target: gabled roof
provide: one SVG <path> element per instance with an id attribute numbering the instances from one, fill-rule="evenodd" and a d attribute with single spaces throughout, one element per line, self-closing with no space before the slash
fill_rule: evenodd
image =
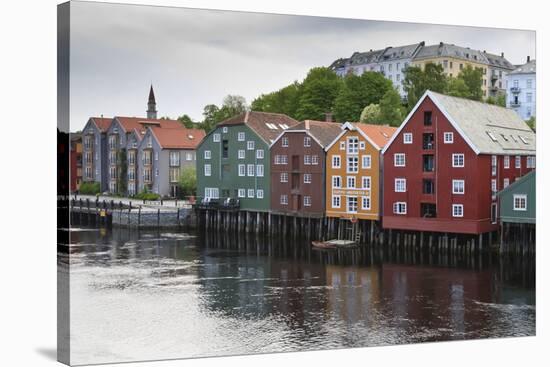
<path id="1" fill-rule="evenodd" d="M 219 123 L 216 127 L 245 124 L 269 145 L 273 142 L 282 131 L 299 123 L 285 114 L 273 113 L 250 111 L 234 116 Z"/>
<path id="2" fill-rule="evenodd" d="M 91 117 L 90 120 L 92 120 L 100 131 L 102 132 L 106 132 L 109 128 L 111 124 L 112 120 L 112 118 L 95 117 Z"/>
<path id="3" fill-rule="evenodd" d="M 204 137 L 205 135 L 204 130 L 198 129 L 190 129 L 184 128 L 172 129 L 168 129 L 160 127 L 149 127 L 148 129 L 163 149 L 196 149 Z"/>
<path id="4" fill-rule="evenodd" d="M 306 120 L 299 123 L 280 133 L 278 137 L 272 142 L 272 145 L 282 137 L 285 133 L 299 132 L 303 132 L 307 134 L 313 138 L 323 149 L 334 140 L 334 138 L 340 134 L 341 130 L 341 124 L 339 123 L 322 121 L 310 120 Z"/>
<path id="5" fill-rule="evenodd" d="M 380 57 L 379 61 L 392 61 L 401 59 L 405 59 L 412 58 L 423 45 L 424 47 L 424 42 L 419 42 L 421 43 L 417 43 L 409 45 L 394 47 L 388 47 Z"/>
<path id="6" fill-rule="evenodd" d="M 149 126 L 156 126 L 164 128 L 181 128 L 183 127 L 182 123 L 176 120 L 162 119 L 150 119 L 139 117 L 133 117 L 115 116 L 114 120 L 117 120 L 125 131 L 125 132 L 129 132 L 135 129 L 139 131 L 144 131 Z"/>
<path id="7" fill-rule="evenodd" d="M 384 153 L 415 112 L 426 98 L 430 98 L 472 149 L 477 154 L 510 154 L 514 155 L 523 154 L 535 155 L 535 134 L 515 111 L 502 107 L 462 98 L 448 96 L 430 91 L 426 91 L 420 99 L 384 149 Z"/>
<path id="8" fill-rule="evenodd" d="M 370 49 L 372 50 L 365 52 L 355 52 L 350 58 L 350 64 L 355 65 L 359 65 L 377 62 L 380 58 L 386 49 L 374 50 Z"/>
<path id="9" fill-rule="evenodd" d="M 375 148 L 380 151 L 386 144 L 393 135 L 397 129 L 386 125 L 379 125 L 359 123 L 353 123 L 347 122 L 341 125 L 341 131 L 330 144 L 325 147 L 325 151 L 327 151 L 348 131 L 357 131 Z"/>
<path id="10" fill-rule="evenodd" d="M 517 179 L 505 188 L 497 193 L 497 197 L 503 195 L 512 190 L 526 181 L 532 179 L 530 178 L 536 179 L 536 170 L 533 170 Z"/>
<path id="11" fill-rule="evenodd" d="M 536 73 L 536 60 L 532 60 L 525 64 L 519 66 L 509 73 L 509 75 L 526 74 Z"/>

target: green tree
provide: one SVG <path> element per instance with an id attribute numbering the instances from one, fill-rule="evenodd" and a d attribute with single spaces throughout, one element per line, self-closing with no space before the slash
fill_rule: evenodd
<path id="1" fill-rule="evenodd" d="M 204 120 L 200 123 L 200 127 L 208 133 L 220 122 L 231 117 L 247 111 L 248 109 L 245 98 L 237 95 L 227 95 L 224 99 L 221 108 L 214 104 L 209 104 L 204 107 L 203 114 Z"/>
<path id="2" fill-rule="evenodd" d="M 398 92 L 394 88 L 390 88 L 384 95 L 380 101 L 380 113 L 379 117 L 382 124 L 388 124 L 392 126 L 398 126 L 402 123 L 405 116 L 405 110 L 402 105 L 401 98 Z"/>
<path id="3" fill-rule="evenodd" d="M 301 93 L 299 100 L 299 105 L 296 114 L 296 118 L 300 120 L 312 119 L 315 120 L 323 120 L 325 117 L 325 113 L 332 111 L 335 100 L 343 83 L 342 79 L 329 69 L 325 67 L 318 67 L 310 70 L 302 84 Z"/>
<path id="4" fill-rule="evenodd" d="M 468 98 L 470 98 L 470 91 L 463 78 L 456 78 L 450 77 L 447 82 L 448 83 L 447 88 L 446 94 L 457 97 Z"/>
<path id="5" fill-rule="evenodd" d="M 364 108 L 360 116 L 360 123 L 380 124 L 380 108 L 379 104 L 371 104 Z"/>
<path id="6" fill-rule="evenodd" d="M 282 113 L 294 118 L 296 118 L 296 113 L 298 108 L 301 89 L 301 85 L 297 81 L 277 91 L 266 94 L 263 94 L 252 101 L 251 110 L 265 112 Z"/>
<path id="7" fill-rule="evenodd" d="M 403 87 L 407 94 L 407 104 L 410 111 L 427 89 L 435 92 L 444 93 L 447 88 L 447 82 L 446 77 L 443 71 L 443 66 L 439 64 L 428 63 L 424 65 L 424 69 L 418 67 L 410 66 L 406 68 L 403 83 Z"/>
<path id="8" fill-rule="evenodd" d="M 534 131 L 536 131 L 536 118 L 537 117 L 533 116 L 528 120 L 526 121 L 527 125 Z"/>
<path id="9" fill-rule="evenodd" d="M 197 178 L 196 171 L 195 167 L 184 167 L 180 172 L 179 185 L 182 195 L 187 196 L 195 196 L 197 187 Z"/>
<path id="10" fill-rule="evenodd" d="M 369 71 L 364 73 L 359 76 L 351 73 L 344 78 L 344 82 L 339 92 L 334 104 L 334 113 L 336 120 L 341 122 L 348 121 L 358 121 L 364 107 L 374 103 L 379 103 L 387 91 L 393 89 L 391 81 L 385 78 L 381 73 Z"/>
<path id="11" fill-rule="evenodd" d="M 197 126 L 187 114 L 185 114 L 181 116 L 176 119 L 183 124 L 186 128 L 194 128 Z"/>
<path id="12" fill-rule="evenodd" d="M 483 96 L 482 85 L 483 80 L 482 77 L 483 76 L 481 68 L 475 68 L 470 65 L 466 65 L 460 72 L 458 75 L 458 79 L 462 79 L 468 90 L 469 94 L 466 98 L 474 100 L 481 101 Z"/>

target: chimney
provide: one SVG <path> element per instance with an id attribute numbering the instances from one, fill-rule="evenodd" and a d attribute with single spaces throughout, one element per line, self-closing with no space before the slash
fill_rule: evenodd
<path id="1" fill-rule="evenodd" d="M 328 122 L 332 122 L 332 113 L 330 112 L 326 112 L 325 115 L 325 121 Z"/>
<path id="2" fill-rule="evenodd" d="M 527 59 L 527 63 L 531 62 L 530 61 L 530 57 L 528 54 Z"/>
<path id="3" fill-rule="evenodd" d="M 310 122 L 309 120 L 305 120 L 305 129 L 308 130 L 310 129 Z"/>
<path id="4" fill-rule="evenodd" d="M 443 42 L 440 42 L 439 45 L 441 48 L 443 46 Z"/>
<path id="5" fill-rule="evenodd" d="M 484 55 L 486 52 L 486 50 L 483 50 Z"/>
<path id="6" fill-rule="evenodd" d="M 504 57 L 504 52 L 501 52 L 501 57 Z"/>

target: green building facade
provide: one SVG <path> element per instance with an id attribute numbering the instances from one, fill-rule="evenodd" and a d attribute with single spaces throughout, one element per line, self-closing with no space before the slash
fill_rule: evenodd
<path id="1" fill-rule="evenodd" d="M 221 122 L 203 140 L 197 150 L 197 195 L 199 199 L 208 198 L 221 199 L 230 198 L 239 199 L 241 210 L 256 211 L 270 211 L 270 166 L 271 160 L 269 146 L 274 139 L 287 128 L 299 123 L 285 115 L 250 111 Z"/>
<path id="2" fill-rule="evenodd" d="M 511 184 L 505 189 L 498 193 L 499 198 L 500 216 L 501 223 L 523 223 L 536 224 L 536 171 L 532 171 Z"/>

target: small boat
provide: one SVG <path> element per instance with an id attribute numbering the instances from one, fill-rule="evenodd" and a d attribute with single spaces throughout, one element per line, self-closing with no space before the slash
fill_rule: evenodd
<path id="1" fill-rule="evenodd" d="M 314 248 L 321 249 L 332 249 L 336 248 L 336 245 L 332 243 L 328 242 L 320 241 L 312 241 L 312 245 Z"/>
<path id="2" fill-rule="evenodd" d="M 346 248 L 353 248 L 357 246 L 357 243 L 354 241 L 333 239 L 335 240 L 323 241 L 312 241 L 312 245 L 314 248 L 321 249 L 325 249 Z"/>

